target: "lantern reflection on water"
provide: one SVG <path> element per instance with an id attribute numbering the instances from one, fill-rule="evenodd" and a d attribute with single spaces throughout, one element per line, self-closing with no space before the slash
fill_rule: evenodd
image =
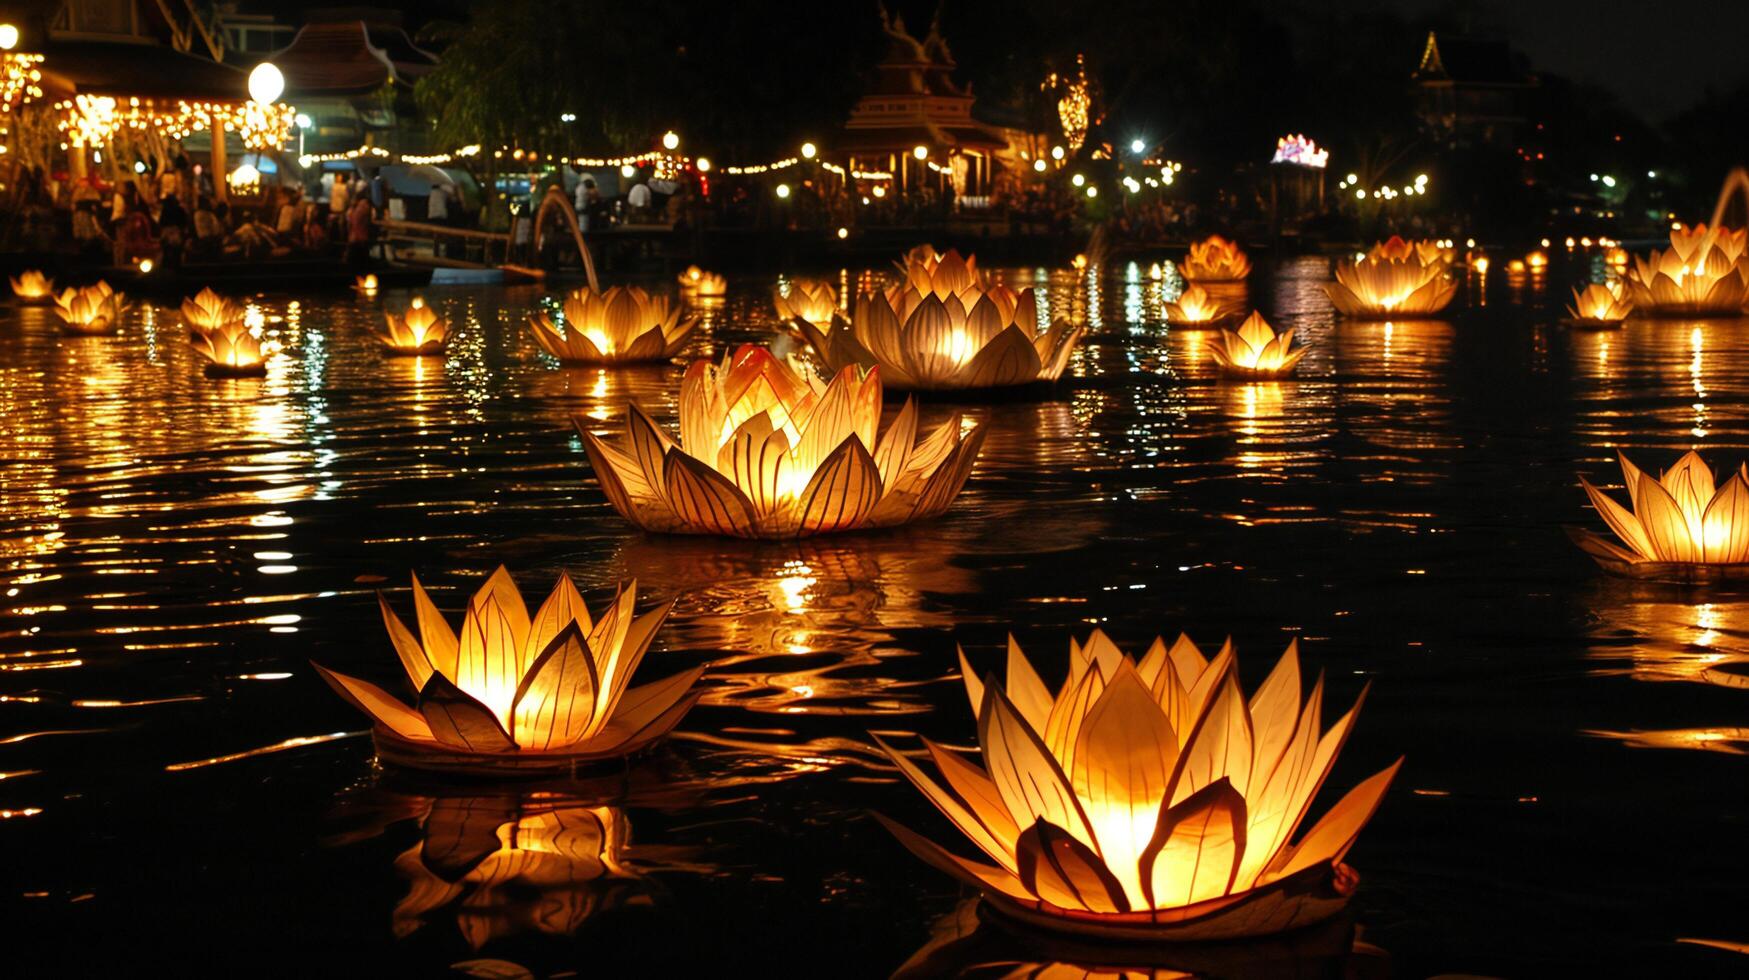
<path id="1" fill-rule="evenodd" d="M 1285 931 L 1323 920 L 1341 911 L 1356 885 L 1356 875 L 1341 862 L 1401 764 L 1401 760 L 1356 786 L 1295 844 L 1289 843 L 1348 735 L 1359 704 L 1324 733 L 1321 722 L 1322 678 L 1302 706 L 1297 644 L 1292 644 L 1248 704 L 1242 696 L 1230 642 L 1211 662 L 1184 636 L 1170 647 L 1158 639 L 1138 664 L 1096 630 L 1085 645 L 1071 642 L 1069 679 L 1054 697 L 1011 638 L 1005 686 L 978 679 L 961 653 L 961 664 L 986 768 L 982 770 L 925 738 L 924 746 L 948 788 L 884 742 L 879 743 L 899 769 L 996 864 L 969 861 L 886 819 L 882 820 L 917 857 L 980 891 L 994 908 L 1033 927 L 1132 940 L 1223 939 Z"/>
<path id="2" fill-rule="evenodd" d="M 458 637 L 430 600 L 416 575 L 412 580 L 421 638 L 416 640 L 380 594 L 379 601 L 391 640 L 418 698 L 412 707 L 370 683 L 317 667 L 318 672 L 344 698 L 373 718 L 378 752 L 386 760 L 413 767 L 483 774 L 567 770 L 582 762 L 634 754 L 668 733 L 700 697 L 694 688 L 702 667 L 631 689 L 627 685 L 673 603 L 635 617 L 636 582 L 623 588 L 600 620 L 593 619 L 567 573 L 531 618 L 510 573 L 500 566 L 470 601 Z"/>
<path id="3" fill-rule="evenodd" d="M 680 440 L 670 437 L 634 404 L 623 444 L 616 446 L 596 437 L 583 417 L 576 420 L 596 475 L 614 510 L 645 530 L 768 538 L 791 537 L 907 523 L 943 514 L 966 481 L 984 438 L 982 426 L 962 435 L 958 416 L 917 441 L 917 409 L 910 400 L 877 441 L 882 401 L 880 371 L 845 367 L 827 384 L 803 378 L 763 349 L 745 345 L 719 365 L 701 359 L 688 368 L 680 394 Z"/>
<path id="4" fill-rule="evenodd" d="M 600 293 L 586 287 L 569 292 L 563 303 L 563 323 L 558 326 L 543 310 L 528 321 L 538 344 L 548 353 L 566 364 L 599 364 L 667 360 L 678 353 L 699 321 L 695 315 L 681 320 L 678 306 L 634 286 L 617 286 Z"/>
<path id="5" fill-rule="evenodd" d="M 1691 450 L 1670 469 L 1654 479 L 1617 451 L 1632 510 L 1603 493 L 1582 476 L 1580 481 L 1593 505 L 1621 543 L 1612 542 L 1592 532 L 1570 528 L 1572 539 L 1608 571 L 1635 577 L 1696 581 L 1749 578 L 1749 471 L 1742 467 L 1718 483 L 1712 470 Z"/>
<path id="6" fill-rule="evenodd" d="M 867 369 L 880 366 L 884 383 L 898 390 L 949 390 L 1006 387 L 1058 380 L 1067 367 L 1069 356 L 1085 330 L 1059 318 L 1040 334 L 1035 291 L 991 284 L 977 271 L 974 260 L 951 251 L 937 257 L 932 250 L 927 257 L 910 261 L 903 284 L 858 296 L 850 324 L 835 316 L 826 331 L 804 320 L 794 321 L 819 357 L 832 372 L 855 366 Z"/>

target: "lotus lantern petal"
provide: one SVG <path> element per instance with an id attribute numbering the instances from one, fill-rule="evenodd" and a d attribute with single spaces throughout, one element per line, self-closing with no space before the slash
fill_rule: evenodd
<path id="1" fill-rule="evenodd" d="M 545 351 L 566 364 L 601 364 L 664 361 L 678 354 L 698 322 L 696 317 L 680 319 L 678 307 L 635 286 L 614 286 L 601 293 L 585 287 L 573 291 L 563 300 L 563 322 L 557 325 L 542 311 L 529 320 L 536 340 Z"/>
<path id="2" fill-rule="evenodd" d="M 1258 313 L 1252 312 L 1237 330 L 1223 330 L 1218 342 L 1212 346 L 1211 353 L 1224 372 L 1236 376 L 1258 378 L 1276 377 L 1292 372 L 1305 353 L 1305 346 L 1292 347 L 1293 328 L 1277 332 Z"/>
<path id="3" fill-rule="evenodd" d="M 882 820 L 917 857 L 980 891 L 995 909 L 1035 927 L 1118 939 L 1163 941 L 1229 939 L 1296 929 L 1336 914 L 1352 892 L 1357 876 L 1341 862 L 1400 767 L 1401 760 L 1354 787 L 1305 833 L 1294 838 L 1356 719 L 1359 703 L 1325 732 L 1321 716 L 1322 676 L 1303 704 L 1298 646 L 1293 643 L 1248 702 L 1242 695 L 1231 643 L 1210 659 L 1184 636 L 1169 647 L 1158 638 L 1138 663 L 1096 630 L 1085 644 L 1071 643 L 1068 679 L 1054 695 L 1010 637 L 1006 683 L 978 678 L 961 653 L 961 669 L 975 718 L 983 768 L 924 738 L 923 745 L 935 773 L 881 742 L 893 764 L 993 863 L 966 859 L 893 822 Z"/>
<path id="4" fill-rule="evenodd" d="M 18 277 L 9 277 L 12 290 L 19 300 L 29 303 L 39 303 L 52 299 L 54 295 L 54 287 L 53 280 L 45 276 L 40 270 L 24 270 Z"/>
<path id="5" fill-rule="evenodd" d="M 1188 282 L 1233 282 L 1245 280 L 1251 271 L 1251 264 L 1247 254 L 1235 243 L 1218 234 L 1190 244 L 1188 255 L 1180 267 L 1181 276 Z"/>
<path id="6" fill-rule="evenodd" d="M 259 376 L 266 373 L 266 362 L 260 341 L 253 334 L 243 320 L 238 319 L 204 332 L 194 333 L 191 339 L 193 349 L 206 360 L 206 373 L 213 376 L 228 377 L 242 377 Z"/>
<path id="7" fill-rule="evenodd" d="M 1591 283 L 1583 290 L 1573 289 L 1573 303 L 1566 306 L 1573 324 L 1586 327 L 1617 327 L 1633 310 L 1633 305 L 1627 294 L 1627 289 L 1616 280 L 1606 284 Z"/>
<path id="8" fill-rule="evenodd" d="M 835 316 L 826 330 L 804 320 L 793 321 L 830 371 L 837 372 L 853 366 L 867 370 L 879 366 L 884 383 L 898 390 L 955 390 L 1005 387 L 1055 381 L 1060 377 L 1085 329 L 1058 318 L 1043 333 L 1037 331 L 1038 311 L 1034 290 L 987 283 L 970 260 L 953 251 L 909 264 L 906 280 L 886 290 L 866 293 L 856 299 L 851 323 Z"/>
<path id="9" fill-rule="evenodd" d="M 1211 296 L 1201 285 L 1192 284 L 1183 291 L 1175 302 L 1165 302 L 1163 306 L 1169 323 L 1184 325 L 1206 325 L 1215 323 L 1234 315 L 1227 305 Z"/>
<path id="10" fill-rule="evenodd" d="M 196 296 L 183 300 L 180 311 L 184 322 L 194 335 L 204 334 L 242 320 L 246 314 L 243 306 L 235 301 L 219 295 L 209 288 L 204 287 Z"/>
<path id="11" fill-rule="evenodd" d="M 375 720 L 378 751 L 386 760 L 413 767 L 483 773 L 567 770 L 579 763 L 632 754 L 668 734 L 702 694 L 694 688 L 702 667 L 634 688 L 628 684 L 673 602 L 639 616 L 635 612 L 636 582 L 622 588 L 600 619 L 593 618 L 568 574 L 561 574 L 551 594 L 531 616 L 509 571 L 500 566 L 469 601 L 458 635 L 435 607 L 415 574 L 413 588 L 419 632 L 417 639 L 379 594 L 386 630 L 417 697 L 411 706 L 376 685 L 317 666 L 318 672 L 341 696 Z"/>
<path id="12" fill-rule="evenodd" d="M 1654 478 L 1617 451 L 1630 501 L 1625 508 L 1581 476 L 1581 483 L 1592 504 L 1618 541 L 1578 529 L 1571 532 L 1577 544 L 1608 570 L 1640 577 L 1691 579 L 1749 577 L 1749 471 L 1742 467 L 1721 481 L 1695 452 L 1686 453 L 1671 469 Z"/>
<path id="13" fill-rule="evenodd" d="M 682 291 L 698 297 L 721 297 L 727 293 L 727 283 L 722 275 L 705 270 L 696 265 L 691 265 L 677 278 Z"/>
<path id="14" fill-rule="evenodd" d="M 1646 315 L 1685 315 L 1734 314 L 1742 311 L 1749 298 L 1749 256 L 1746 252 L 1746 231 L 1707 227 L 1704 223 L 1670 232 L 1671 248 L 1663 251 L 1654 250 L 1644 257 L 1635 256 L 1625 275 L 1635 309 Z"/>
<path id="15" fill-rule="evenodd" d="M 66 332 L 91 335 L 113 333 L 119 326 L 120 315 L 130 306 L 124 295 L 116 292 L 103 280 L 94 285 L 81 288 L 69 288 L 55 297 L 56 313 L 63 322 L 63 328 Z"/>
<path id="16" fill-rule="evenodd" d="M 376 292 L 379 287 L 378 277 L 373 273 L 355 277 L 354 289 L 360 292 L 368 294 Z"/>
<path id="17" fill-rule="evenodd" d="M 831 324 L 838 311 L 837 293 L 833 286 L 824 280 L 806 279 L 792 279 L 789 284 L 787 295 L 779 290 L 774 290 L 773 299 L 778 317 L 785 322 L 798 319 L 822 328 Z"/>
<path id="18" fill-rule="evenodd" d="M 1324 289 L 1337 310 L 1347 316 L 1372 319 L 1429 315 L 1444 309 L 1456 295 L 1457 284 L 1446 276 L 1449 265 L 1437 243 L 1421 243 L 1432 247 L 1425 250 L 1394 236 L 1389 241 L 1379 244 L 1363 258 L 1337 262 L 1334 282 L 1324 284 Z"/>
<path id="19" fill-rule="evenodd" d="M 378 333 L 378 338 L 391 353 L 399 355 L 425 355 L 441 353 L 449 341 L 449 323 L 417 297 L 404 314 L 399 316 L 385 311 L 386 330 Z"/>
<path id="20" fill-rule="evenodd" d="M 587 418 L 575 419 L 596 476 L 616 512 L 649 531 L 759 538 L 786 538 L 902 524 L 943 514 L 966 482 L 985 435 L 981 426 L 963 435 L 958 415 L 919 441 L 916 404 L 908 401 L 890 426 L 877 438 L 882 402 L 880 369 L 844 368 L 828 383 L 803 378 L 763 348 L 744 346 L 720 364 L 699 360 L 687 369 L 679 397 L 679 440 L 662 430 L 635 404 L 630 408 L 625 439 L 615 446 L 589 431 Z"/>

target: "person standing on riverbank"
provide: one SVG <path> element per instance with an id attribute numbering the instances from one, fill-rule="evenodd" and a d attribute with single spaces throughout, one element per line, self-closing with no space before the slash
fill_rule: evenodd
<path id="1" fill-rule="evenodd" d="M 347 214 L 346 259 L 348 264 L 356 267 L 363 265 L 367 262 L 373 227 L 373 209 L 369 197 L 363 193 L 352 195 L 352 203 Z"/>

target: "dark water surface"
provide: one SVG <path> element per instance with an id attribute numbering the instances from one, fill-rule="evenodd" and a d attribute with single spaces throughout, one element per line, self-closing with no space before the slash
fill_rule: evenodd
<path id="1" fill-rule="evenodd" d="M 580 411 L 617 428 L 632 397 L 671 421 L 680 369 L 559 370 L 522 327 L 536 290 L 428 290 L 425 296 L 461 328 L 448 359 L 385 359 L 366 332 L 408 296 L 259 298 L 282 352 L 265 380 L 206 380 L 171 309 L 137 308 L 117 338 L 64 338 L 41 307 L 0 311 L 0 845 L 7 956 L 32 974 L 143 973 L 155 964 L 240 975 L 443 975 L 458 961 L 504 960 L 543 976 L 760 970 L 777 975 L 887 976 L 939 933 L 972 924 L 957 885 L 911 858 L 865 814 L 875 808 L 966 850 L 947 823 L 874 752 L 866 732 L 922 733 L 961 746 L 974 734 L 952 650 L 993 667 L 1007 630 L 1060 677 L 1068 639 L 1098 624 L 1137 651 L 1158 631 L 1237 641 L 1249 690 L 1297 634 L 1307 667 L 1329 673 L 1329 711 L 1374 688 L 1319 806 L 1405 752 L 1404 774 L 1348 859 L 1360 872 L 1357 962 L 1301 964 L 1296 975 L 1733 974 L 1749 957 L 1675 942 L 1681 936 L 1749 942 L 1749 692 L 1708 683 L 1702 672 L 1749 657 L 1749 596 L 1607 580 L 1562 535 L 1564 523 L 1601 527 L 1575 482 L 1579 471 L 1615 484 L 1614 446 L 1659 469 L 1690 446 L 1731 468 L 1749 452 L 1749 321 L 1636 322 L 1615 333 L 1573 333 L 1555 323 L 1574 265 L 1539 283 L 1472 284 L 1439 322 L 1337 323 L 1319 289 L 1328 266 L 1315 258 L 1258 273 L 1252 301 L 1313 345 L 1295 380 L 1263 385 L 1219 381 L 1201 333 L 1163 328 L 1159 302 L 1176 289 L 1125 263 L 1093 275 L 1010 269 L 1091 327 L 1055 400 L 979 406 L 992 431 L 966 492 L 943 520 L 894 532 L 777 544 L 645 536 L 615 517 L 596 487 L 568 417 Z M 415 569 L 451 613 L 499 561 L 535 596 L 567 567 L 592 601 L 634 574 L 650 597 L 680 596 L 641 678 L 709 663 L 707 698 L 653 757 L 586 781 L 506 787 L 435 782 L 377 770 L 364 720 L 323 686 L 308 661 L 398 683 L 373 590 L 410 609 L 405 576 Z M 773 335 L 767 281 L 740 280 L 695 341 L 693 356 Z M 1039 956 L 983 926 L 979 956 L 1002 972 Z M 928 399 L 926 425 L 955 409 Z"/>

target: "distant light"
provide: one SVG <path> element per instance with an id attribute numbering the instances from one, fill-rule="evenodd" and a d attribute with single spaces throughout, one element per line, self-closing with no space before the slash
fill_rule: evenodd
<path id="1" fill-rule="evenodd" d="M 19 30 L 14 24 L 0 24 L 0 49 L 11 50 L 15 48 L 20 38 Z"/>
<path id="2" fill-rule="evenodd" d="M 1593 182 L 1597 182 L 1600 178 L 1597 173 L 1590 173 L 1589 176 L 1589 180 Z"/>
<path id="3" fill-rule="evenodd" d="M 144 161 L 136 161 L 133 167 L 134 173 L 144 173 L 147 169 Z"/>
<path id="4" fill-rule="evenodd" d="M 1654 170 L 1647 170 L 1647 177 L 1650 179 L 1655 179 L 1657 175 Z M 0 28 L 0 31 L 3 31 L 3 28 Z"/>
<path id="5" fill-rule="evenodd" d="M 1033 168 L 1036 172 L 1044 172 L 1046 169 L 1046 163 L 1042 158 L 1034 161 Z"/>
<path id="6" fill-rule="evenodd" d="M 817 147 L 811 142 L 804 142 L 800 148 L 801 156 L 805 159 L 814 159 L 817 153 Z"/>
<path id="7" fill-rule="evenodd" d="M 680 144 L 680 137 L 673 131 L 667 131 L 662 137 L 661 141 L 664 148 L 671 151 L 677 149 Z"/>
<path id="8" fill-rule="evenodd" d="M 849 234 L 848 228 L 842 226 L 837 229 L 837 237 L 841 240 L 847 239 Z"/>
<path id="9" fill-rule="evenodd" d="M 1475 239 L 1471 238 L 1466 240 L 1466 248 L 1474 248 L 1476 244 Z"/>
<path id="10" fill-rule="evenodd" d="M 1051 148 L 1050 155 L 1053 160 L 1062 161 L 1065 157 L 1065 149 L 1060 145 L 1056 145 Z"/>
<path id="11" fill-rule="evenodd" d="M 1473 268 L 1480 274 L 1485 275 L 1488 270 L 1490 264 L 1489 259 L 1485 256 L 1476 256 L 1471 263 Z"/>
<path id="12" fill-rule="evenodd" d="M 791 191 L 790 186 L 786 183 L 779 183 L 775 189 L 776 196 L 780 199 L 785 199 L 789 198 Z"/>
<path id="13" fill-rule="evenodd" d="M 695 166 L 698 171 L 702 173 L 709 172 L 712 165 L 710 159 L 702 156 L 695 159 Z"/>
<path id="14" fill-rule="evenodd" d="M 1082 187 L 1086 181 L 1085 175 L 1077 173 L 1072 176 L 1072 184 L 1077 187 Z"/>
<path id="15" fill-rule="evenodd" d="M 143 258 L 139 260 L 138 267 L 140 273 L 144 274 L 148 274 L 154 269 L 154 264 L 152 260 L 148 258 Z"/>
<path id="16" fill-rule="evenodd" d="M 285 79 L 280 69 L 270 62 L 261 62 L 248 75 L 247 87 L 251 100 L 266 106 L 276 101 L 284 91 Z"/>
<path id="17" fill-rule="evenodd" d="M 1550 247 L 1551 243 L 1551 240 L 1547 238 L 1540 239 L 1540 245 L 1545 248 Z"/>
<path id="18" fill-rule="evenodd" d="M 313 120 L 307 113 L 297 113 L 294 120 L 299 129 L 308 130 L 313 126 Z"/>
<path id="19" fill-rule="evenodd" d="M 1366 197 L 1366 193 L 1364 189 L 1357 189 L 1355 192 L 1355 197 L 1358 199 L 1363 199 Z"/>
<path id="20" fill-rule="evenodd" d="M 95 162 L 100 163 L 103 161 L 102 150 L 96 150 L 93 154 Z"/>
<path id="21" fill-rule="evenodd" d="M 250 164 L 244 163 L 232 172 L 228 179 L 233 184 L 241 186 L 253 185 L 260 181 L 261 176 L 257 168 Z"/>
<path id="22" fill-rule="evenodd" d="M 884 185 L 877 185 L 871 190 L 875 198 L 883 198 L 886 193 L 886 189 Z"/>
<path id="23" fill-rule="evenodd" d="M 621 176 L 627 178 L 631 178 L 635 176 L 637 171 L 635 166 L 629 163 L 621 166 L 620 171 Z"/>
<path id="24" fill-rule="evenodd" d="M 913 157 L 918 160 L 923 160 L 927 158 L 929 154 L 928 148 L 923 145 L 918 145 L 913 148 L 912 153 Z"/>
<path id="25" fill-rule="evenodd" d="M 1133 153 L 1140 154 L 1145 150 L 1146 145 L 1142 139 L 1137 138 L 1132 140 L 1130 144 L 1130 148 Z"/>
<path id="26" fill-rule="evenodd" d="M 1416 176 L 1413 182 L 1418 186 L 1428 183 L 1429 179 L 1428 175 L 1423 173 Z"/>
<path id="27" fill-rule="evenodd" d="M 1358 184 L 1358 176 L 1353 173 L 1347 174 L 1345 179 L 1348 184 Z"/>
<path id="28" fill-rule="evenodd" d="M 1088 186 L 1086 189 L 1086 196 L 1089 198 L 1093 198 L 1097 197 L 1098 189 L 1096 186 Z"/>

